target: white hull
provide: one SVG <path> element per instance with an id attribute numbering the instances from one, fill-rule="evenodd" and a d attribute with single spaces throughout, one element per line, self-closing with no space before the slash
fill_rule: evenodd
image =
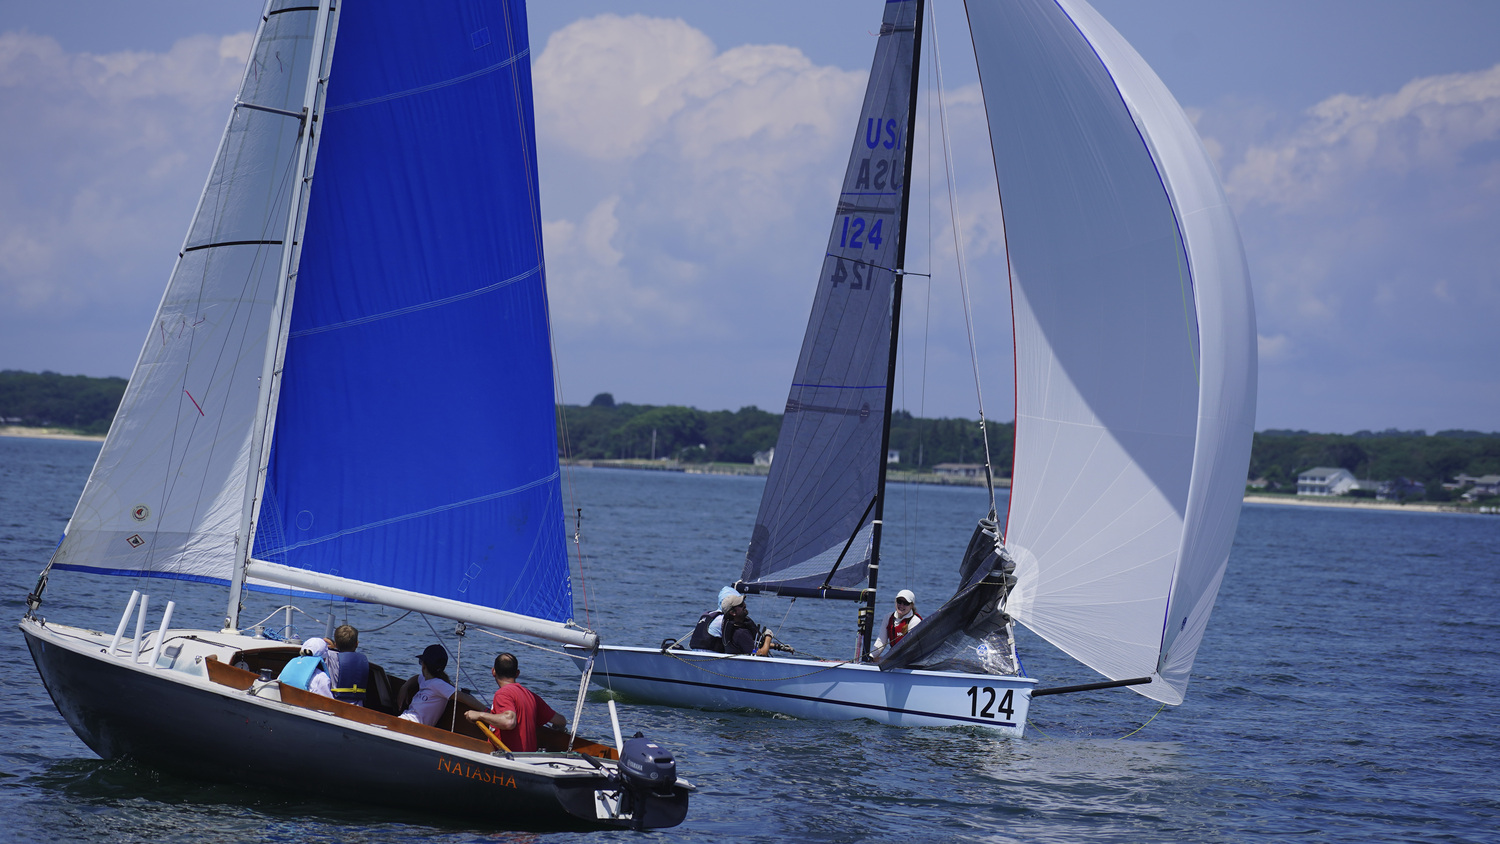
<path id="1" fill-rule="evenodd" d="M 559 830 L 674 826 L 683 819 L 691 786 L 681 782 L 667 794 L 627 798 L 624 807 L 616 763 L 572 753 L 495 754 L 481 741 L 291 689 L 284 692 L 276 681 L 231 686 L 210 677 L 210 658 L 227 668 L 235 653 L 281 646 L 281 642 L 201 630 L 167 630 L 163 652 L 150 647 L 133 660 L 128 639 L 112 654 L 108 634 L 27 619 L 20 624 L 38 668 L 56 706 L 82 740 L 104 759 L 126 757 L 183 775 L 275 787 L 318 783 L 321 795 L 476 819 L 510 829 Z"/>
<path id="2" fill-rule="evenodd" d="M 609 646 L 601 648 L 594 665 L 593 682 L 601 687 L 639 701 L 712 710 L 757 709 L 812 720 L 866 719 L 891 726 L 976 726 L 1021 738 L 1036 681 L 1032 678 L 901 669 L 883 672 L 875 665 L 781 657 L 728 656 L 704 652 Z M 582 670 L 587 656 L 574 651 L 575 660 Z"/>

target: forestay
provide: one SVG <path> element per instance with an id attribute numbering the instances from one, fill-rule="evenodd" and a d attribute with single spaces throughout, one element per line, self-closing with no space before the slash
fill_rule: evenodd
<path id="1" fill-rule="evenodd" d="M 1017 563 L 1018 584 L 1006 607 L 1013 616 L 1075 658 L 1113 679 L 1154 676 L 1139 692 L 1164 702 L 1179 703 L 1223 573 L 1240 506 L 1254 417 L 1254 319 L 1247 273 L 1237 230 L 1210 160 L 1184 114 L 1145 62 L 1087 5 L 1060 0 L 969 4 L 970 19 L 994 150 L 1011 266 L 1017 374 L 1017 448 L 1005 546 Z"/>
<path id="2" fill-rule="evenodd" d="M 860 120 L 863 131 L 856 134 L 811 313 L 742 575 L 742 583 L 806 587 L 863 585 L 872 553 L 874 506 L 881 482 L 896 275 L 902 253 L 902 219 L 906 211 L 906 169 L 918 7 L 916 0 L 887 3 Z M 845 559 L 837 561 L 852 537 Z"/>

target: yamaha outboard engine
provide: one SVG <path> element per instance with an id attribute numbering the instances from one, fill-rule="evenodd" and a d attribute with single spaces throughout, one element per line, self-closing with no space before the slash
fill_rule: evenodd
<path id="1" fill-rule="evenodd" d="M 637 733 L 635 737 L 625 741 L 618 762 L 622 788 L 622 812 L 633 816 L 638 826 L 645 822 L 650 811 L 664 801 L 652 801 L 652 797 L 672 797 L 677 778 L 675 760 L 671 751 Z"/>

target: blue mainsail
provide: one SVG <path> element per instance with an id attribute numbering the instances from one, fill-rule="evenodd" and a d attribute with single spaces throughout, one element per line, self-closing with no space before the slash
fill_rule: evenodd
<path id="1" fill-rule="evenodd" d="M 553 383 L 542 250 L 526 17 L 520 3 L 414 5 L 390 0 L 352 5 L 341 14 L 288 339 L 272 449 L 253 556 L 311 571 L 556 621 L 572 618 L 557 453 Z"/>

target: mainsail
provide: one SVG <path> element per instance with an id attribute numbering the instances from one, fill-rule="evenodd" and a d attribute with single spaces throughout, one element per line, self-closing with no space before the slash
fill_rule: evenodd
<path id="1" fill-rule="evenodd" d="M 991 132 L 1011 266 L 1017 374 L 1016 455 L 1006 539 L 1019 582 L 1006 607 L 1011 615 L 1066 652 L 1112 679 L 1153 676 L 1138 692 L 1165 702 L 1179 703 L 1224 570 L 1239 512 L 1254 420 L 1255 364 L 1253 304 L 1239 237 L 1212 163 L 1181 109 L 1140 56 L 1088 5 L 1064 0 L 969 4 L 968 10 Z"/>
<path id="2" fill-rule="evenodd" d="M 864 584 L 872 552 L 885 457 L 885 424 L 889 411 L 889 372 L 902 257 L 914 61 L 919 35 L 918 0 L 887 3 L 856 135 L 806 332 L 742 576 L 742 584 L 752 588 L 847 588 Z"/>
<path id="3" fill-rule="evenodd" d="M 499 4 L 467 25 L 468 50 L 455 50 L 444 18 L 385 1 L 341 19 L 288 338 L 270 463 L 256 531 L 256 560 L 565 623 L 572 614 L 562 510 L 539 208 L 527 24 L 522 4 Z M 391 63 L 392 39 L 400 39 L 403 61 Z"/>

